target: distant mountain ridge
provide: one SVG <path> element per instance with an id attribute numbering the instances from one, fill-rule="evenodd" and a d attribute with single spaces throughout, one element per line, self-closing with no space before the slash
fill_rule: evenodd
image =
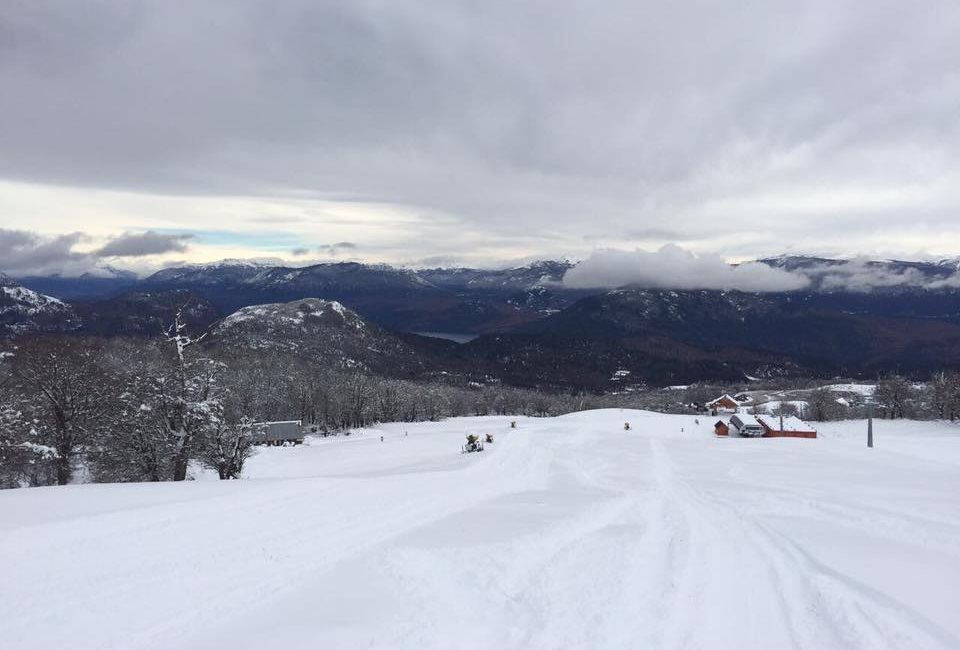
<path id="1" fill-rule="evenodd" d="M 451 271 L 406 269 L 388 266 L 345 262 L 321 264 L 299 268 L 240 264 L 188 267 L 163 270 L 143 280 L 140 285 L 159 289 L 187 289 L 209 300 L 225 314 L 248 305 L 281 302 L 317 296 L 342 302 L 368 319 L 390 329 L 418 331 L 482 332 L 505 328 L 540 318 L 542 309 L 558 308 L 571 302 L 563 298 L 530 303 L 522 292 L 539 289 L 547 280 L 560 281 L 563 267 L 531 265 L 516 271 L 486 271 L 459 269 Z"/>
<path id="2" fill-rule="evenodd" d="M 627 350 L 644 350 L 652 356 L 683 360 L 709 359 L 740 370 L 744 374 L 759 375 L 778 367 L 791 373 L 859 375 L 894 370 L 922 373 L 944 365 L 960 365 L 960 319 L 957 312 L 943 318 L 889 313 L 885 302 L 867 303 L 862 311 L 838 309 L 815 293 L 787 294 L 760 294 L 737 292 L 621 289 L 582 299 L 560 313 L 520 328 L 524 334 L 563 340 L 588 339 L 611 341 Z"/>
<path id="3" fill-rule="evenodd" d="M 920 375 L 940 367 L 960 367 L 960 286 L 957 282 L 958 259 L 924 262 L 845 260 L 783 255 L 760 261 L 769 266 L 807 275 L 811 286 L 788 292 L 761 292 L 649 289 L 633 287 L 573 291 L 563 286 L 563 275 L 573 267 L 572 262 L 536 262 L 513 269 L 412 269 L 344 262 L 296 268 L 238 261 L 165 269 L 108 298 L 77 300 L 63 312 L 52 306 L 47 331 L 150 335 L 162 330 L 179 304 L 190 305 L 190 321 L 202 330 L 225 315 L 210 343 L 313 356 L 329 365 L 346 364 L 349 359 L 377 372 L 408 376 L 447 371 L 496 378 L 507 383 L 605 390 L 633 383 L 684 383 L 700 379 L 782 375 L 823 375 L 872 376 L 894 370 Z M 481 335 L 462 346 L 401 333 L 417 331 Z M 334 327 L 335 305 L 364 322 L 367 335 L 358 336 L 359 329 Z"/>
<path id="4" fill-rule="evenodd" d="M 189 330 L 193 332 L 202 332 L 221 317 L 221 313 L 207 300 L 183 289 L 156 291 L 129 291 L 118 296 L 104 299 L 73 301 L 73 305 L 81 321 L 81 331 L 87 334 L 107 336 L 158 336 L 170 326 L 177 311 L 182 311 Z"/>

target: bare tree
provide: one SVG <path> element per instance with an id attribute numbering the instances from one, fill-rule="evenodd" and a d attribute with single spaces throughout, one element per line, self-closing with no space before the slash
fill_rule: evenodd
<path id="1" fill-rule="evenodd" d="M 162 411 L 157 398 L 157 386 L 161 382 L 164 369 L 160 353 L 155 344 L 145 345 L 138 341 L 114 341 L 103 356 L 103 363 L 115 388 L 108 413 L 108 423 L 101 437 L 98 452 L 93 459 L 93 465 L 99 480 L 118 481 L 162 481 L 171 476 L 176 447 L 176 439 L 170 436 L 161 415 Z"/>
<path id="2" fill-rule="evenodd" d="M 172 373 L 156 382 L 160 423 L 164 431 L 175 443 L 173 481 L 185 480 L 189 463 L 195 451 L 194 446 L 206 431 L 219 426 L 220 415 L 217 377 L 224 365 L 207 358 L 188 359 L 187 351 L 203 339 L 205 335 L 195 338 L 186 334 L 186 324 L 183 319 L 183 307 L 176 311 L 174 322 L 168 330 L 165 339 L 173 348 Z"/>
<path id="3" fill-rule="evenodd" d="M 371 396 L 371 380 L 369 376 L 361 372 L 357 371 L 347 374 L 344 378 L 343 388 L 345 395 L 344 426 L 350 428 L 360 428 L 365 426 L 368 412 L 368 406 Z"/>
<path id="4" fill-rule="evenodd" d="M 911 407 L 915 392 L 912 385 L 903 377 L 896 375 L 892 375 L 878 382 L 875 393 L 875 397 L 883 415 L 892 419 L 904 418 Z"/>
<path id="5" fill-rule="evenodd" d="M 213 429 L 200 456 L 200 460 L 205 466 L 216 470 L 221 480 L 236 479 L 240 477 L 245 461 L 252 455 L 254 450 L 252 436 L 260 430 L 251 418 L 244 415 L 239 422 L 229 424 L 221 420 Z"/>
<path id="6" fill-rule="evenodd" d="M 38 461 L 50 460 L 53 456 L 29 441 L 30 424 L 22 410 L 21 396 L 10 380 L 8 364 L 3 364 L 0 357 L 0 415 L 0 488 L 19 487 L 38 483 L 37 470 Z"/>
<path id="7" fill-rule="evenodd" d="M 787 401 L 780 401 L 778 405 L 771 410 L 771 414 L 775 416 L 782 416 L 786 417 L 793 416 L 800 416 L 800 411 L 795 404 Z M 833 399 L 833 404 L 837 404 L 835 396 L 831 395 Z"/>
<path id="8" fill-rule="evenodd" d="M 932 409 L 936 418 L 954 421 L 960 413 L 960 374 L 940 371 L 932 376 L 927 387 Z"/>
<path id="9" fill-rule="evenodd" d="M 812 391 L 808 399 L 808 404 L 804 412 L 805 419 L 816 421 L 827 421 L 837 419 L 840 410 L 840 406 L 836 400 L 835 394 L 827 388 L 819 388 Z"/>
<path id="10" fill-rule="evenodd" d="M 88 340 L 76 338 L 43 337 L 30 340 L 20 347 L 14 359 L 13 372 L 32 404 L 34 414 L 33 429 L 37 436 L 37 443 L 52 450 L 57 485 L 66 485 L 72 477 L 76 462 L 87 444 L 91 442 L 107 404 L 104 393 L 104 376 L 98 364 L 98 346 Z"/>
<path id="11" fill-rule="evenodd" d="M 390 422 L 399 420 L 401 412 L 401 393 L 399 383 L 391 380 L 381 380 L 375 388 L 375 399 L 377 414 L 377 420 L 383 422 Z"/>

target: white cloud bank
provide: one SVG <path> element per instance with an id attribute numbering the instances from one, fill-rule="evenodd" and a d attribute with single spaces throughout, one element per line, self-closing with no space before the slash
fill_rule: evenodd
<path id="1" fill-rule="evenodd" d="M 568 272 L 563 279 L 564 285 L 570 288 L 612 288 L 633 285 L 645 288 L 735 290 L 754 292 L 772 292 L 802 289 L 809 285 L 809 279 L 803 275 L 774 268 L 758 262 L 735 265 L 728 264 L 721 256 L 713 254 L 696 254 L 669 243 L 654 252 L 639 250 L 629 251 L 613 249 L 598 250 Z"/>
<path id="2" fill-rule="evenodd" d="M 822 291 L 847 291 L 867 293 L 876 290 L 896 288 L 907 288 L 929 290 L 947 290 L 960 288 L 960 276 L 955 269 L 945 268 L 943 274 L 927 274 L 915 267 L 892 268 L 866 258 L 858 257 L 837 265 L 829 265 L 817 266 L 800 271 L 817 284 Z"/>

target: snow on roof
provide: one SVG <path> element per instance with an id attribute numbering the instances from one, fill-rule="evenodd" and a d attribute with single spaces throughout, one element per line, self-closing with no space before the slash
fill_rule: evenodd
<path id="1" fill-rule="evenodd" d="M 783 416 L 783 430 L 787 431 L 808 432 L 815 433 L 816 431 L 813 427 L 799 418 L 794 416 Z M 756 418 L 760 423 L 772 430 L 780 431 L 780 417 L 771 415 L 758 415 Z"/>
<path id="2" fill-rule="evenodd" d="M 738 413 L 731 416 L 730 423 L 737 429 L 741 431 L 746 427 L 752 427 L 759 428 L 762 426 L 754 415 L 742 413 Z"/>
<path id="3" fill-rule="evenodd" d="M 707 406 L 714 404 L 721 401 L 725 399 L 730 401 L 736 404 L 740 403 L 728 394 L 725 394 L 715 399 L 707 402 Z"/>

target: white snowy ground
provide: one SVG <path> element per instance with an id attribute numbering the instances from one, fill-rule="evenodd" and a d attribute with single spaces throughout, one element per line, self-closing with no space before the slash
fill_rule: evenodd
<path id="1" fill-rule="evenodd" d="M 158 648 L 439 648 L 580 648 L 814 649 L 960 648 L 960 427 L 943 423 L 877 422 L 877 448 L 863 448 L 863 422 L 830 425 L 819 440 L 713 438 L 710 419 L 608 409 L 543 420 L 523 419 L 510 431 L 507 418 L 470 418 L 432 424 L 394 425 L 300 447 L 263 449 L 249 464 L 248 480 L 125 485 L 91 485 L 0 492 L 0 645 L 5 648 Z M 459 454 L 463 434 L 493 431 L 497 441 L 481 454 Z"/>

